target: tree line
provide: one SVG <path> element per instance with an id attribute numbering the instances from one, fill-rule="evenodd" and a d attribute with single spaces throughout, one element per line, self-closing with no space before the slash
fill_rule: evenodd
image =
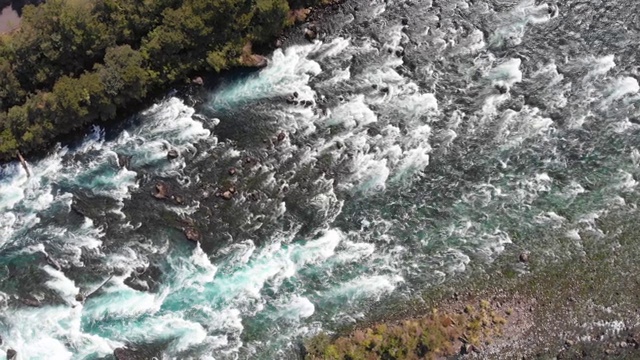
<path id="1" fill-rule="evenodd" d="M 45 147 L 58 136 L 95 122 L 114 119 L 118 110 L 142 102 L 150 92 L 186 79 L 190 74 L 200 71 L 221 71 L 232 67 L 250 66 L 252 45 L 263 45 L 271 41 L 296 20 L 293 10 L 316 5 L 324 0 L 50 0 L 40 5 L 24 7 L 21 27 L 13 33 L 0 35 L 0 161 L 15 158 L 17 150 L 26 153 Z"/>

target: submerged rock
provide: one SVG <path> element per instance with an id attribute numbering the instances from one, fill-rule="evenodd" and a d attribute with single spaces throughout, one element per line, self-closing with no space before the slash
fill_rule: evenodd
<path id="1" fill-rule="evenodd" d="M 162 182 L 158 182 L 155 186 L 155 193 L 153 193 L 153 196 L 158 199 L 164 199 L 168 196 L 169 190 L 169 186 L 166 184 Z"/>
<path id="2" fill-rule="evenodd" d="M 132 345 L 127 345 L 127 347 L 117 348 L 115 349 L 113 354 L 116 360 L 141 360 L 158 359 L 162 357 L 162 352 L 160 347 L 153 345 L 147 345 L 140 347 L 137 346 L 133 347 L 128 347 Z"/>
<path id="3" fill-rule="evenodd" d="M 284 141 L 285 137 L 286 139 L 286 134 L 284 132 L 280 132 L 277 136 L 277 141 L 280 142 Z"/>

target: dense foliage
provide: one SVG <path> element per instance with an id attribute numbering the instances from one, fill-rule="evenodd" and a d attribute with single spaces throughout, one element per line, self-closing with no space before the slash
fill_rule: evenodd
<path id="1" fill-rule="evenodd" d="M 313 6 L 318 0 L 50 0 L 40 6 L 25 6 L 20 29 L 10 34 L 0 35 L 0 160 L 12 159 L 18 150 L 25 153 L 41 148 L 57 136 L 93 122 L 113 119 L 120 108 L 142 102 L 149 92 L 188 78 L 195 71 L 218 71 L 238 66 L 250 66 L 255 58 L 250 52 L 253 44 L 264 44 L 272 40 L 297 18 L 291 9 Z"/>

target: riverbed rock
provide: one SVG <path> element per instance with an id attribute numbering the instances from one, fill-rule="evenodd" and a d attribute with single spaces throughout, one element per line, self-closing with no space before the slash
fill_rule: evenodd
<path id="1" fill-rule="evenodd" d="M 82 293 L 78 293 L 75 297 L 75 300 L 81 303 L 85 301 L 85 297 Z"/>
<path id="2" fill-rule="evenodd" d="M 250 54 L 252 55 L 247 55 L 243 56 L 243 65 L 248 67 L 259 68 L 263 68 L 267 66 L 268 64 L 268 59 L 264 56 L 256 54 Z"/>
<path id="3" fill-rule="evenodd" d="M 574 345 L 575 344 L 573 340 L 568 339 L 565 341 L 565 345 L 568 347 L 570 347 Z"/>
<path id="4" fill-rule="evenodd" d="M 16 360 L 17 358 L 17 351 L 13 349 L 9 348 L 6 353 L 6 359 L 9 360 Z"/>
<path id="5" fill-rule="evenodd" d="M 519 256 L 519 261 L 523 263 L 528 263 L 529 261 L 529 252 L 522 252 Z"/>
<path id="6" fill-rule="evenodd" d="M 280 142 L 284 141 L 286 137 L 286 134 L 284 132 L 280 132 L 277 136 L 277 141 Z"/>
<path id="7" fill-rule="evenodd" d="M 236 169 L 232 167 L 232 169 L 231 167 L 228 171 L 229 175 L 234 176 L 237 172 L 237 170 Z"/>
<path id="8" fill-rule="evenodd" d="M 199 231 L 192 227 L 189 227 L 184 229 L 184 233 L 187 240 L 194 242 L 199 242 L 201 238 L 201 235 Z"/>
<path id="9" fill-rule="evenodd" d="M 170 160 L 175 159 L 179 157 L 179 154 L 177 150 L 175 149 L 170 149 L 167 153 L 167 158 Z"/>
<path id="10" fill-rule="evenodd" d="M 198 76 L 193 79 L 192 78 L 192 83 L 196 85 L 203 86 L 204 84 L 204 80 L 202 79 L 203 78 Z"/>
<path id="11" fill-rule="evenodd" d="M 466 343 L 461 346 L 460 353 L 462 355 L 467 355 L 473 353 L 473 352 L 480 353 L 480 349 L 472 344 L 468 343 Z"/>
<path id="12" fill-rule="evenodd" d="M 114 351 L 114 355 L 117 360 L 131 360 L 135 359 L 135 352 L 131 350 L 123 348 L 116 348 Z"/>
<path id="13" fill-rule="evenodd" d="M 175 204 L 182 205 L 184 204 L 184 199 L 181 195 L 177 195 L 172 199 L 177 203 Z"/>
<path id="14" fill-rule="evenodd" d="M 157 199 L 165 199 L 168 195 L 169 191 L 169 187 L 166 183 L 162 182 L 158 182 L 155 186 L 155 191 L 152 195 Z"/>

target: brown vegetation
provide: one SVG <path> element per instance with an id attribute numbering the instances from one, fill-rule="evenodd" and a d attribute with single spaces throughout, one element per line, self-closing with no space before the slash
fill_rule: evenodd
<path id="1" fill-rule="evenodd" d="M 485 344 L 492 341 L 493 336 L 500 335 L 507 315 L 498 311 L 487 301 L 482 300 L 477 306 L 468 305 L 459 311 L 443 312 L 434 309 L 430 315 L 420 318 L 409 319 L 393 324 L 382 323 L 363 329 L 356 330 L 349 335 L 333 339 L 323 333 L 306 342 L 307 360 L 348 360 L 390 359 L 388 360 L 434 359 L 459 353 L 478 351 Z"/>

